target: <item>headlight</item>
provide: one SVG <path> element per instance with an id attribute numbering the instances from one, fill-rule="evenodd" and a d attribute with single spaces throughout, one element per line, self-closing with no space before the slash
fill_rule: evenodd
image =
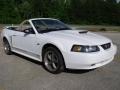
<path id="1" fill-rule="evenodd" d="M 72 49 L 71 50 L 71 51 L 76 52 L 87 52 L 85 53 L 91 52 L 95 52 L 100 51 L 99 47 L 97 46 L 89 46 L 77 45 L 73 45 Z"/>

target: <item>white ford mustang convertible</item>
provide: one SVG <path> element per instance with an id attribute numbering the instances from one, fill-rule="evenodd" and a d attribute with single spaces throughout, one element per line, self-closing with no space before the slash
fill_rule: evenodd
<path id="1" fill-rule="evenodd" d="M 103 36 L 98 35 L 86 30 L 73 30 L 62 22 L 58 20 L 49 18 L 34 18 L 36 19 L 31 19 L 23 21 L 19 26 L 11 26 L 5 27 L 1 34 L 4 46 L 5 53 L 9 55 L 13 52 L 17 53 L 38 61 L 42 62 L 46 70 L 52 73 L 56 74 L 62 72 L 65 68 L 76 69 L 92 69 L 100 67 L 107 64 L 113 60 L 116 53 L 117 49 L 116 45 L 113 44 L 111 40 Z"/>

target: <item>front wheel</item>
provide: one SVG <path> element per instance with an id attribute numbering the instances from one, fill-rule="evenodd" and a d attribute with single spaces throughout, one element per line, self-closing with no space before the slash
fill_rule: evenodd
<path id="1" fill-rule="evenodd" d="M 61 73 L 64 69 L 64 61 L 62 55 L 59 50 L 53 47 L 49 47 L 45 49 L 43 53 L 43 63 L 46 70 L 54 74 L 56 74 Z"/>
<path id="2" fill-rule="evenodd" d="M 6 40 L 3 42 L 4 46 L 4 51 L 7 55 L 11 55 L 12 54 L 10 45 L 9 44 L 7 40 Z"/>

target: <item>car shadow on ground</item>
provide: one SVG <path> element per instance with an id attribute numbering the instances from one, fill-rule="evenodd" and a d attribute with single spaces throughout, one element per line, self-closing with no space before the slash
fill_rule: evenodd
<path id="1" fill-rule="evenodd" d="M 39 65 L 43 65 L 42 62 L 29 58 L 19 54 L 13 52 L 12 54 L 19 57 L 31 62 L 36 64 Z"/>
<path id="2" fill-rule="evenodd" d="M 91 71 L 94 71 L 96 69 L 87 70 L 83 70 L 79 69 L 81 70 L 69 69 L 67 69 L 63 72 L 67 73 L 78 74 L 82 74 L 87 73 Z"/>
<path id="3" fill-rule="evenodd" d="M 82 74 L 87 73 L 94 70 L 96 69 L 88 70 L 82 70 L 70 69 L 65 69 L 64 72 L 65 73 L 80 74 Z M 39 61 L 37 61 L 27 57 L 21 55 L 13 52 L 13 55 L 17 56 L 31 62 L 36 64 L 39 65 L 41 65 L 44 69 L 43 63 Z"/>

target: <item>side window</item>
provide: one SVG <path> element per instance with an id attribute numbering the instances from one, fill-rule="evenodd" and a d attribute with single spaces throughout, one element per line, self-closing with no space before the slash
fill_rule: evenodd
<path id="1" fill-rule="evenodd" d="M 23 22 L 23 24 L 21 26 L 21 31 L 28 30 L 29 30 L 31 34 L 35 34 L 35 33 L 31 25 L 28 21 L 27 21 Z"/>
<path id="2" fill-rule="evenodd" d="M 33 20 L 32 22 L 34 25 L 37 31 L 39 32 L 43 30 L 46 30 L 47 28 L 47 26 L 40 20 Z"/>

